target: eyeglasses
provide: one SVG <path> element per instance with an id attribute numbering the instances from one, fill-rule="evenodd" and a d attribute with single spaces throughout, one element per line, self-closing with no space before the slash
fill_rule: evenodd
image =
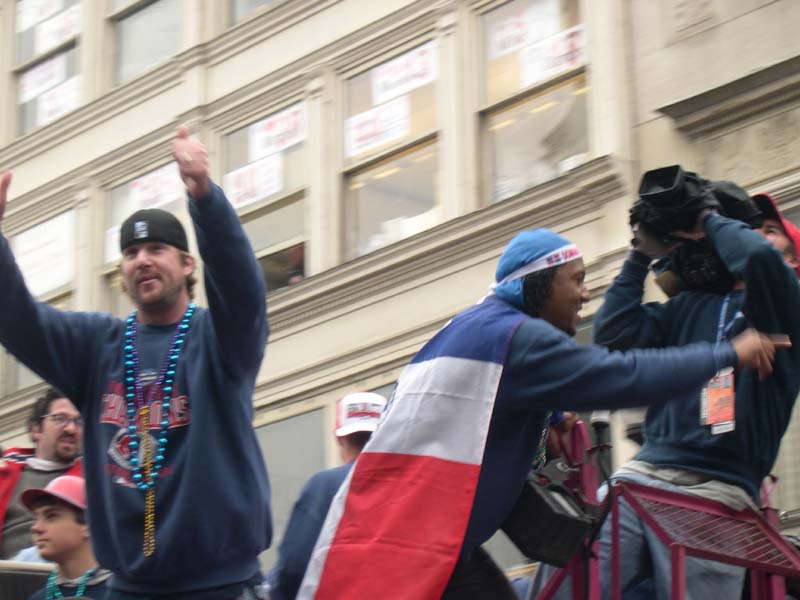
<path id="1" fill-rule="evenodd" d="M 49 418 L 58 428 L 65 428 L 69 423 L 73 423 L 76 428 L 82 428 L 84 425 L 84 421 L 81 416 L 71 417 L 62 413 L 53 413 L 44 415 L 43 415 L 42 419 Z"/>

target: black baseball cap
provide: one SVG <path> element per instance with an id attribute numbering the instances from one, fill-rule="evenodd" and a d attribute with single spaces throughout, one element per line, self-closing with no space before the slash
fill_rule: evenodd
<path id="1" fill-rule="evenodd" d="M 127 247 L 133 244 L 151 241 L 166 243 L 184 252 L 188 252 L 188 244 L 185 231 L 179 220 L 172 214 L 166 211 L 154 208 L 155 209 L 144 209 L 137 211 L 131 215 L 123 222 L 120 232 L 120 250 L 124 252 Z"/>

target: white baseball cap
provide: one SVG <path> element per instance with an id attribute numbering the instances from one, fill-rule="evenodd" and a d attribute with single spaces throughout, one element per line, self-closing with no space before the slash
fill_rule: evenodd
<path id="1" fill-rule="evenodd" d="M 387 401 L 383 396 L 372 392 L 359 392 L 346 395 L 339 401 L 334 434 L 338 437 L 349 435 L 356 432 L 374 432 L 379 422 Z"/>

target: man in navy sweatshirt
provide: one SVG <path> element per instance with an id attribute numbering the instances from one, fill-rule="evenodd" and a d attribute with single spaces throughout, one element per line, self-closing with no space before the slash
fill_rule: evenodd
<path id="1" fill-rule="evenodd" d="M 157 208 L 135 212 L 121 226 L 122 281 L 137 310 L 125 321 L 106 314 L 60 311 L 36 300 L 29 294 L 5 237 L 0 236 L 0 342 L 23 363 L 73 400 L 84 418 L 85 469 L 89 522 L 96 556 L 101 565 L 114 573 L 109 586 L 114 598 L 227 599 L 251 596 L 260 582 L 258 556 L 271 542 L 271 519 L 267 473 L 252 425 L 252 394 L 268 333 L 263 275 L 236 215 L 220 188 L 210 181 L 206 148 L 180 127 L 172 149 L 189 196 L 189 207 L 204 267 L 205 287 L 209 308 L 196 308 L 192 302 L 195 260 L 188 252 L 187 236 L 176 217 Z M 0 218 L 4 212 L 11 173 L 0 175 Z"/>
<path id="2" fill-rule="evenodd" d="M 544 229 L 519 233 L 504 250 L 497 267 L 494 294 L 453 318 L 419 351 L 403 371 L 382 420 L 332 504 L 305 575 L 298 598 L 372 598 L 517 599 L 504 574 L 481 547 L 501 526 L 518 500 L 534 460 L 542 450 L 543 433 L 552 410 L 581 410 L 655 404 L 686 395 L 722 368 L 736 366 L 759 367 L 767 375 L 775 348 L 769 340 L 751 331 L 719 345 L 706 342 L 675 348 L 612 353 L 596 346 L 580 346 L 573 341 L 581 307 L 589 298 L 580 250 L 562 237 Z"/>
<path id="3" fill-rule="evenodd" d="M 767 333 L 788 334 L 793 347 L 776 353 L 772 375 L 762 380 L 756 372 L 736 369 L 732 373 L 735 395 L 720 411 L 709 410 L 700 388 L 693 388 L 673 397 L 676 401 L 648 408 L 643 445 L 636 459 L 623 466 L 613 477 L 716 500 L 738 509 L 758 503 L 762 481 L 773 466 L 800 387 L 800 319 L 796 318 L 800 300 L 796 267 L 800 232 L 780 214 L 770 197 L 762 195 L 754 198 L 764 217 L 763 226 L 756 232 L 743 222 L 707 212 L 701 214 L 694 230 L 680 235 L 694 239 L 706 237 L 737 283 L 725 294 L 685 290 L 665 303 L 641 303 L 650 257 L 634 249 L 608 291 L 594 321 L 594 340 L 613 349 L 677 346 L 703 341 L 717 344 L 750 326 Z M 623 502 L 621 540 L 622 594 L 653 577 L 659 599 L 670 596 L 670 553 Z M 690 558 L 686 567 L 687 598 L 738 598 L 741 593 L 744 569 Z M 610 528 L 605 527 L 601 541 L 601 560 L 610 560 Z M 611 569 L 601 569 L 605 594 L 610 593 Z"/>
<path id="4" fill-rule="evenodd" d="M 343 464 L 317 473 L 309 479 L 294 505 L 280 544 L 277 563 L 267 576 L 270 586 L 270 600 L 294 600 L 299 588 L 313 549 L 333 499 L 379 422 L 386 403 L 385 398 L 374 392 L 359 392 L 346 395 L 338 403 L 336 426 L 334 432 Z"/>

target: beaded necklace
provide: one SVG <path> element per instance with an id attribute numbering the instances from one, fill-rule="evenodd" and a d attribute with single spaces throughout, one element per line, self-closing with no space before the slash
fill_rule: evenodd
<path id="1" fill-rule="evenodd" d="M 137 311 L 132 312 L 126 322 L 124 350 L 125 354 L 125 384 L 129 441 L 128 443 L 133 483 L 145 494 L 145 505 L 143 555 L 150 557 L 155 551 L 155 482 L 163 466 L 166 452 L 170 406 L 177 363 L 189 328 L 189 324 L 196 307 L 194 303 L 190 303 L 183 317 L 176 327 L 175 333 L 161 370 L 155 383 L 151 386 L 145 399 L 139 371 L 139 358 L 137 350 Z M 162 390 L 162 409 L 160 427 L 155 455 L 151 447 L 150 424 L 150 410 L 158 389 Z M 137 430 L 137 413 L 140 426 Z M 141 465 L 139 455 L 141 445 Z"/>
<path id="2" fill-rule="evenodd" d="M 54 600 L 64 598 L 63 594 L 56 583 L 57 571 L 55 570 L 51 572 L 48 578 L 46 586 L 46 600 Z M 75 596 L 83 596 L 89 579 L 96 572 L 96 566 L 86 571 L 79 581 Z"/>

